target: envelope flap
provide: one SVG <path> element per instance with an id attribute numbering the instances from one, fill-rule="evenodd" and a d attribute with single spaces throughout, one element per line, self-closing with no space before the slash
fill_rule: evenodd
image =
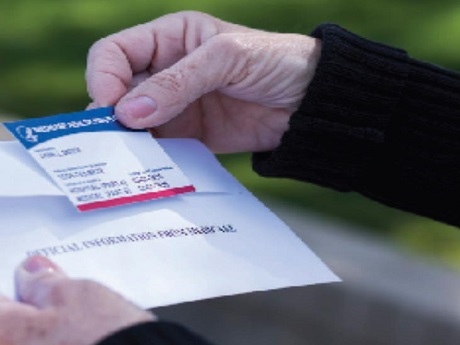
<path id="1" fill-rule="evenodd" d="M 223 168 L 214 155 L 210 152 L 206 146 L 199 141 L 194 139 L 158 139 L 159 142 L 163 148 L 182 170 L 196 188 L 196 192 L 201 193 L 228 193 L 235 194 L 244 191 L 243 187 L 237 181 L 227 170 Z"/>

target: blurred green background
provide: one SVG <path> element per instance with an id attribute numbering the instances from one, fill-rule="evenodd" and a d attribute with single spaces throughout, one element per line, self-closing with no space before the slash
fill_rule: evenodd
<path id="1" fill-rule="evenodd" d="M 335 22 L 363 36 L 405 49 L 414 57 L 460 71 L 460 2 L 456 0 L 429 1 L 425 0 L 282 0 L 220 0 L 171 1 L 133 0 L 129 1 L 105 0 L 14 0 L 0 3 L 0 89 L 0 108 L 3 113 L 15 114 L 21 117 L 32 117 L 83 109 L 88 102 L 85 87 L 84 75 L 86 52 L 93 42 L 102 37 L 127 27 L 147 21 L 167 13 L 183 10 L 196 10 L 206 12 L 226 20 L 253 27 L 274 31 L 308 33 L 321 22 Z M 250 170 L 249 155 L 232 155 L 219 158 L 233 174 L 258 196 L 277 198 L 284 202 L 354 225 L 394 242 L 405 250 L 424 253 L 429 258 L 442 261 L 460 270 L 460 232 L 455 228 L 382 206 L 353 193 L 343 194 L 308 184 L 284 180 L 262 179 Z"/>

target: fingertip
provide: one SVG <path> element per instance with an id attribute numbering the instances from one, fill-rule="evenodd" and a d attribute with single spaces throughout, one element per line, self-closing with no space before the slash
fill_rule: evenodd
<path id="1" fill-rule="evenodd" d="M 113 74 L 101 73 L 103 72 L 95 73 L 91 78 L 87 78 L 87 91 L 90 98 L 91 102 L 89 106 L 100 107 L 104 107 L 111 106 L 117 103 L 128 91 L 123 80 Z"/>
<path id="2" fill-rule="evenodd" d="M 42 305 L 46 303 L 49 286 L 53 282 L 66 277 L 66 276 L 62 269 L 49 259 L 45 257 L 36 255 L 38 256 L 32 256 L 23 261 L 20 266 L 16 269 L 15 276 L 16 287 L 18 296 L 21 301 L 38 306 Z"/>
<path id="3" fill-rule="evenodd" d="M 38 255 L 33 256 L 29 257 L 22 262 L 21 267 L 24 270 L 29 273 L 38 273 L 42 271 L 53 272 L 58 272 L 62 270 L 52 261 L 46 257 Z"/>
<path id="4" fill-rule="evenodd" d="M 63 277 L 67 275 L 51 260 L 43 256 L 36 255 L 27 258 L 18 266 L 15 272 L 15 277 L 16 283 L 20 297 L 24 295 L 25 287 L 26 287 L 43 279 L 48 277 L 61 276 Z"/>

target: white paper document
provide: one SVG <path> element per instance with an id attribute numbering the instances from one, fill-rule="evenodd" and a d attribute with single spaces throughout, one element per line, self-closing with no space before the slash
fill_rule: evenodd
<path id="1" fill-rule="evenodd" d="M 303 242 L 279 219 L 223 169 L 211 153 L 200 142 L 190 139 L 165 139 L 159 141 L 166 152 L 181 169 L 195 187 L 196 192 L 156 200 L 82 213 L 77 210 L 17 142 L 0 142 L 0 293 L 14 298 L 13 276 L 15 267 L 28 255 L 39 254 L 48 256 L 63 268 L 71 277 L 93 279 L 115 290 L 142 307 L 148 308 L 226 295 L 337 281 L 339 280 Z"/>

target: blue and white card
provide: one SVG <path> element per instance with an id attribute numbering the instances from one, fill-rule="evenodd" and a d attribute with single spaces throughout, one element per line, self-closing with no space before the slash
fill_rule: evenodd
<path id="1" fill-rule="evenodd" d="M 147 131 L 135 131 L 127 129 L 118 122 L 113 113 L 113 106 L 85 111 L 19 121 L 5 124 L 6 128 L 21 142 L 31 155 L 81 212 L 171 196 L 195 191 L 194 187 L 183 173 Z"/>

